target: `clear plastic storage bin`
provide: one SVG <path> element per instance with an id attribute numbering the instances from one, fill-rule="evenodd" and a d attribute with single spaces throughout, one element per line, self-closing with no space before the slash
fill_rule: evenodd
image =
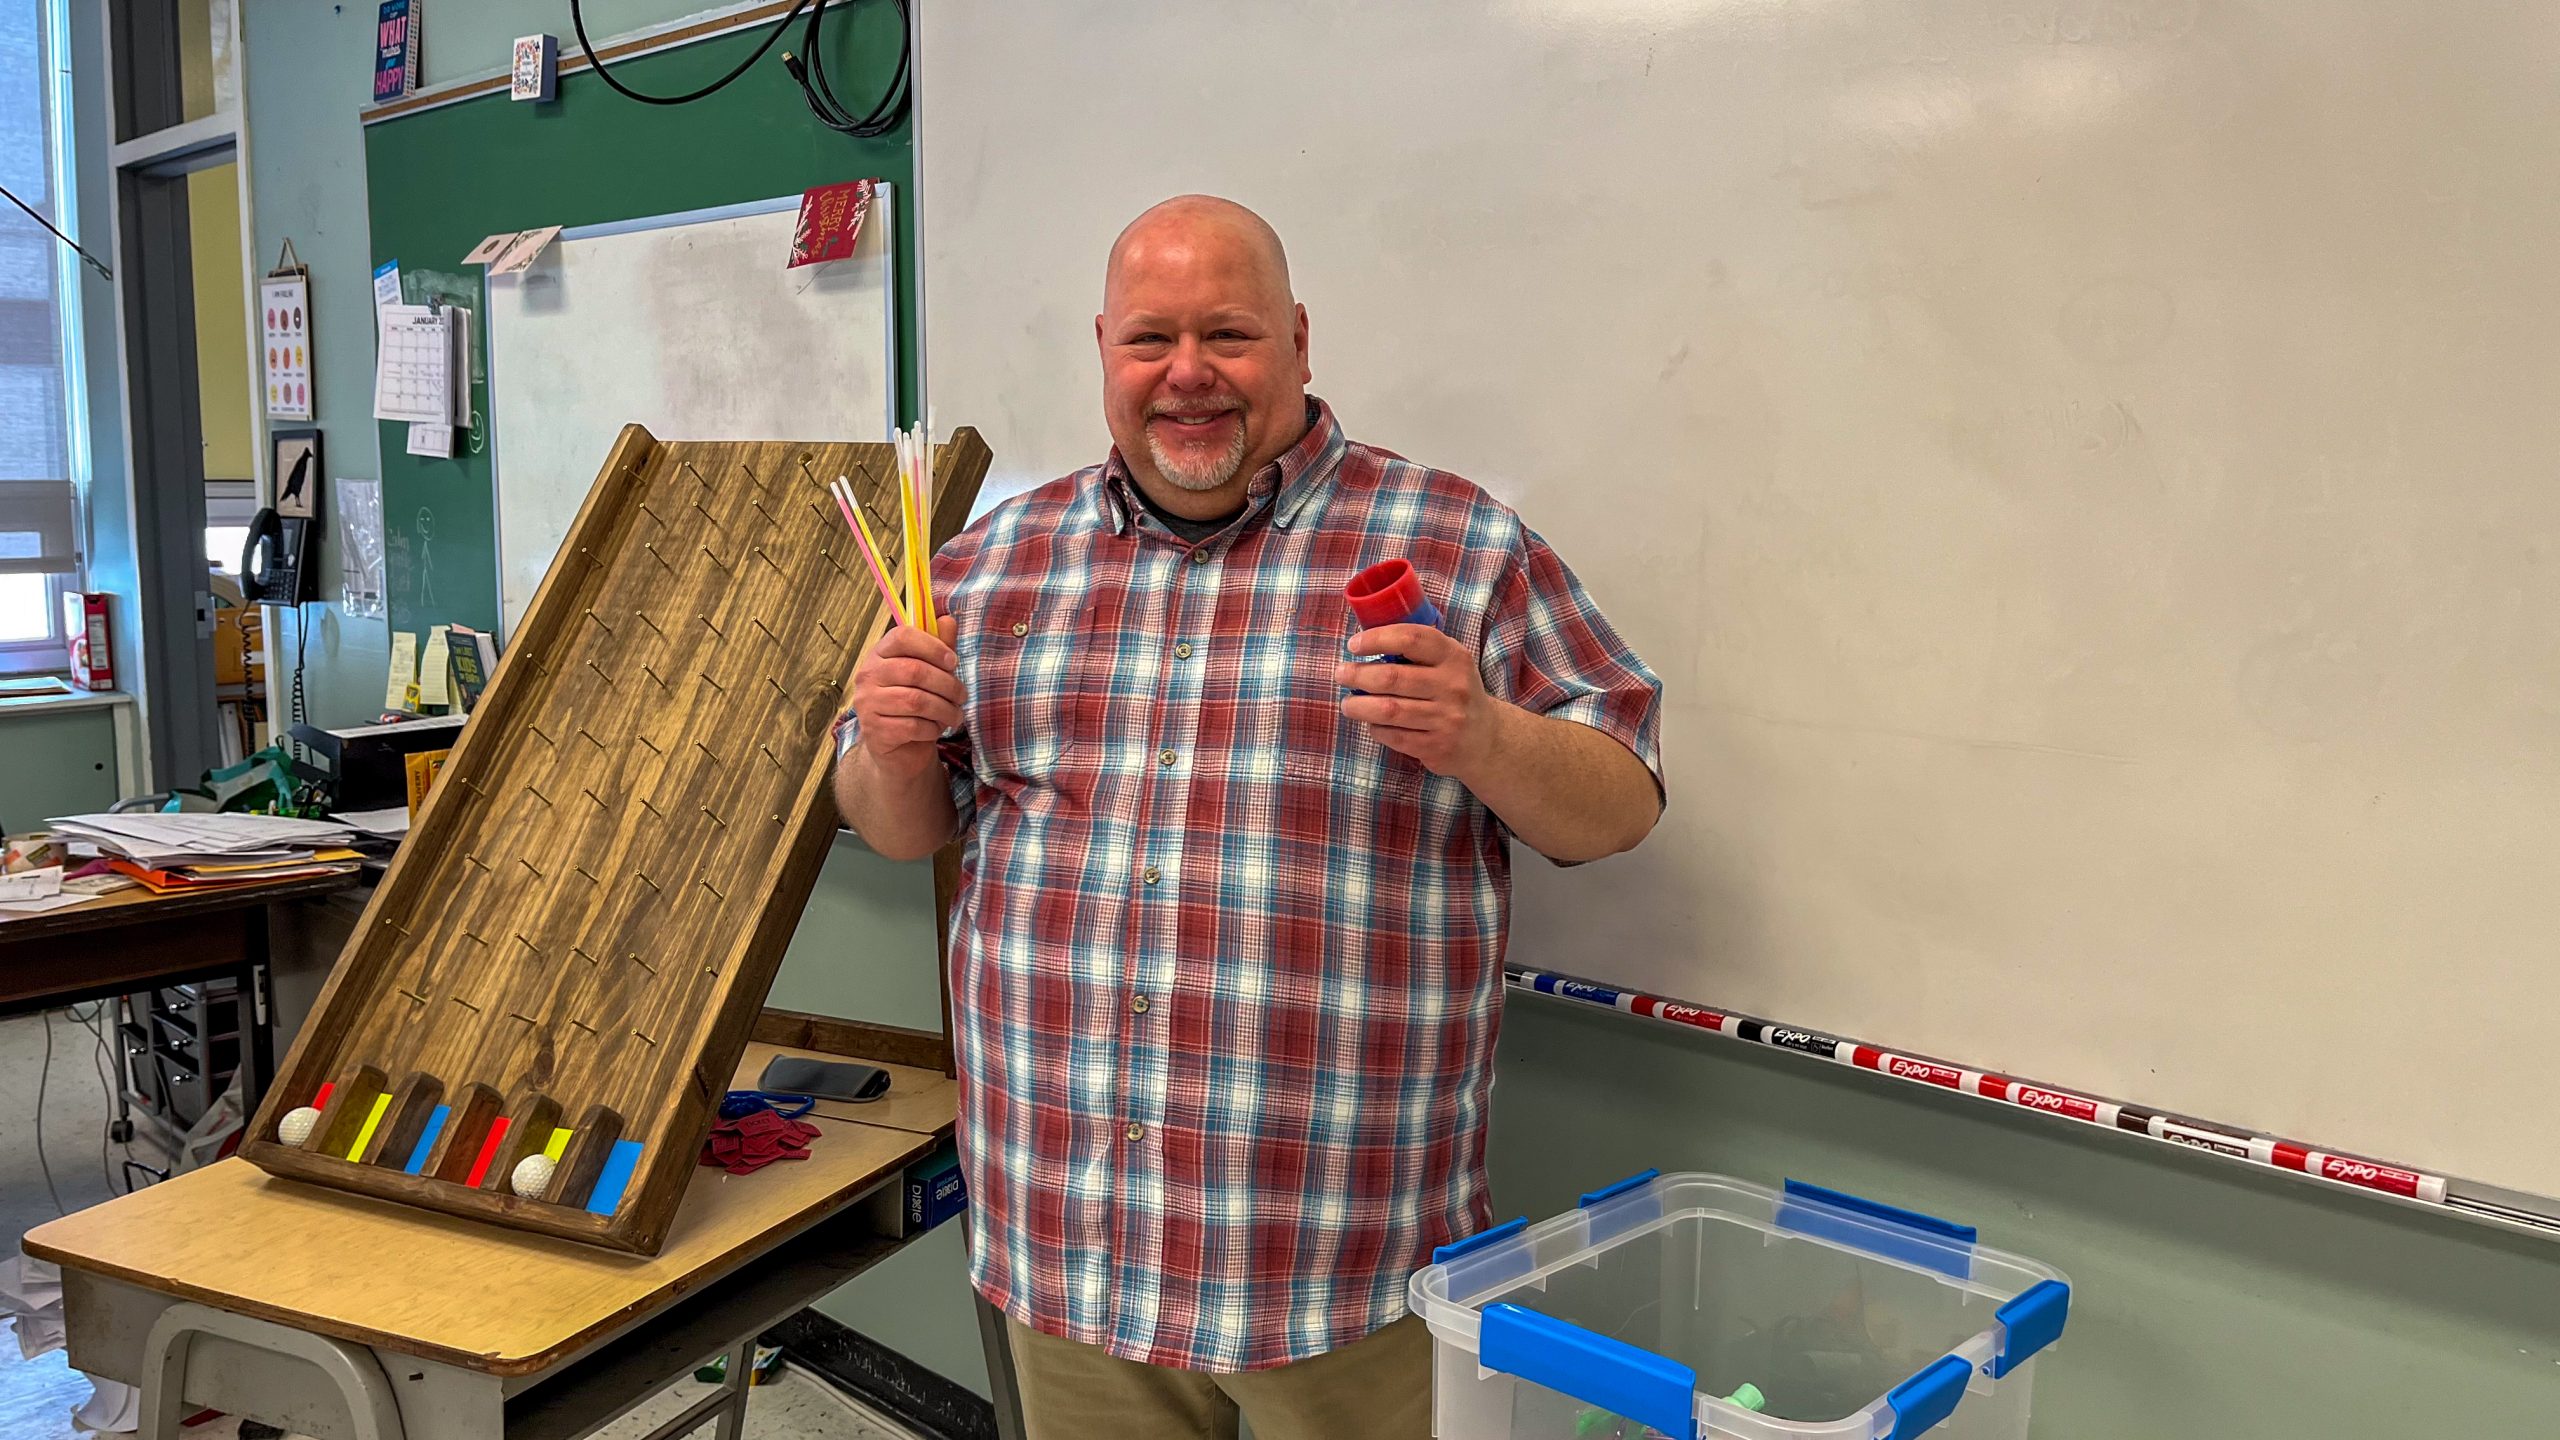
<path id="1" fill-rule="evenodd" d="M 1530 1226 L 1523 1218 L 1443 1249 L 1410 1282 L 1411 1305 L 1435 1335 L 1435 1431 L 1440 1440 L 1636 1440 L 1657 1435 L 1675 1440 L 1909 1440 L 1931 1430 L 1946 1440 L 2026 1440 L 2034 1355 L 2059 1337 L 2068 1312 L 2068 1284 L 2051 1266 L 1975 1245 L 1972 1228 L 1789 1180 L 1784 1193 L 1718 1175 L 1646 1173 L 1585 1196 L 1576 1211 Z"/>

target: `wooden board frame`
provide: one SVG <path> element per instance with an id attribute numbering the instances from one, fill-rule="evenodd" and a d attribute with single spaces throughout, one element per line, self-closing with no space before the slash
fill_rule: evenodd
<path id="1" fill-rule="evenodd" d="M 888 621 L 822 481 L 848 474 L 896 563 L 894 463 L 889 445 L 659 441 L 635 424 L 624 428 L 419 818 L 374 895 L 250 1129 L 240 1154 L 269 1173 L 613 1249 L 657 1254 L 834 833 L 832 725 L 857 656 Z M 605 1107 L 642 1151 L 612 1214 L 512 1194 L 495 1166 L 541 1149 L 533 1134 L 441 1133 L 420 1176 L 378 1142 L 371 1165 L 319 1147 L 343 1131 L 419 1135 L 425 1121 L 405 1109 L 481 1086 L 506 1098 L 494 1117 L 539 1134 Z M 991 457 L 976 431 L 962 428 L 937 452 L 935 545 L 964 525 Z M 296 1148 L 275 1139 L 283 1115 L 313 1101 L 323 1083 L 338 1087 L 312 1143 Z M 344 1111 L 388 1097 L 377 1125 Z"/>

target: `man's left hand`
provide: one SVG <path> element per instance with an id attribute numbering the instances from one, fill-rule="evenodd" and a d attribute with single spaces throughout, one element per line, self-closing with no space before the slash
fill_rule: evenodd
<path id="1" fill-rule="evenodd" d="M 1484 691 L 1477 656 L 1439 629 L 1401 623 L 1363 631 L 1348 642 L 1354 655 L 1400 655 L 1406 663 L 1345 661 L 1337 666 L 1337 683 L 1363 694 L 1346 694 L 1340 702 L 1342 716 L 1365 726 L 1385 747 L 1412 757 L 1436 774 L 1464 779 L 1482 770 L 1495 747 L 1505 705 Z"/>

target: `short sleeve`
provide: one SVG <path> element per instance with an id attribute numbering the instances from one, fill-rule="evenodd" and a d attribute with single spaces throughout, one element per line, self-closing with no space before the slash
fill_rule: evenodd
<path id="1" fill-rule="evenodd" d="M 1480 663 L 1488 692 L 1534 713 L 1582 724 L 1609 736 L 1634 754 L 1653 776 L 1659 795 L 1666 795 L 1660 751 L 1661 682 L 1610 623 L 1570 569 L 1541 536 L 1523 526 L 1517 554 L 1493 596 Z"/>

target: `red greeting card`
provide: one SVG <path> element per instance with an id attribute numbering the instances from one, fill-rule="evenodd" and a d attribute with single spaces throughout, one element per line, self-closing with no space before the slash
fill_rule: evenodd
<path id="1" fill-rule="evenodd" d="M 874 195 L 875 180 L 865 179 L 810 188 L 804 193 L 795 229 L 788 268 L 848 258 L 854 253 L 858 235 Z"/>

